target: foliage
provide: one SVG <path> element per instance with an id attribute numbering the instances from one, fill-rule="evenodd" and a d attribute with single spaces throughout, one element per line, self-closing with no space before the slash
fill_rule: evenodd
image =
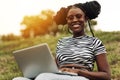
<path id="1" fill-rule="evenodd" d="M 9 35 L 4 35 L 0 36 L 0 39 L 3 41 L 8 41 L 17 40 L 21 38 L 22 37 L 12 34 L 7 34 Z"/>
<path id="2" fill-rule="evenodd" d="M 59 34 L 55 36 L 49 35 L 42 36 L 38 36 L 34 38 L 22 39 L 22 38 L 18 40 L 14 41 L 3 41 L 0 46 L 0 80 L 10 80 L 15 77 L 18 76 L 22 76 L 22 74 L 18 67 L 18 65 L 17 65 L 12 53 L 15 50 L 17 50 L 27 47 L 38 44 L 44 43 L 48 43 L 49 47 L 55 57 L 55 52 L 57 40 L 64 36 L 68 36 L 71 34 L 67 34 L 63 33 L 65 34 Z M 95 32 L 96 37 L 97 37 L 102 40 L 104 44 L 106 47 L 107 51 L 107 55 L 108 61 L 110 65 L 112 76 L 112 80 L 119 80 L 120 78 L 120 51 L 119 47 L 120 49 L 120 32 L 103 32 L 97 31 L 99 32 Z M 95 67 L 96 69 L 96 66 Z"/>
<path id="3" fill-rule="evenodd" d="M 43 10 L 39 15 L 27 16 L 24 17 L 22 23 L 21 21 L 21 25 L 24 25 L 24 29 L 21 30 L 22 36 L 26 38 L 31 37 L 37 36 L 40 35 L 44 35 L 49 33 L 52 26 L 50 25 L 53 25 L 53 18 L 54 12 L 50 10 Z"/>

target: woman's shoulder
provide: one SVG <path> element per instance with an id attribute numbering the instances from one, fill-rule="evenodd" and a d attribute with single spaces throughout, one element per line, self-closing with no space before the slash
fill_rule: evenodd
<path id="1" fill-rule="evenodd" d="M 96 43 L 96 45 L 100 43 L 103 43 L 102 40 L 97 37 L 90 36 L 86 36 L 84 40 L 85 40 L 90 43 L 95 45 Z"/>
<path id="2" fill-rule="evenodd" d="M 63 37 L 58 40 L 63 41 L 69 40 L 73 37 L 69 36 L 67 37 Z"/>
<path id="3" fill-rule="evenodd" d="M 98 37 L 94 37 L 92 36 L 86 35 L 86 38 L 92 40 L 93 41 L 98 40 L 96 41 L 101 41 Z"/>

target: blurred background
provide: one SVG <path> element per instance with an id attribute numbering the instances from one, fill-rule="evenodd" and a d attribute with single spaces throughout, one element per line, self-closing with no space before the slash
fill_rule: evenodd
<path id="1" fill-rule="evenodd" d="M 72 4 L 77 3 L 79 3 L 89 1 L 93 1 L 91 0 L 48 0 L 0 0 L 0 80 L 10 80 L 14 77 L 18 76 L 22 76 L 22 74 L 17 65 L 14 58 L 12 53 L 13 51 L 34 45 L 44 43 L 48 43 L 53 54 L 55 57 L 55 52 L 57 40 L 62 37 L 72 35 L 67 32 L 67 28 L 66 25 L 58 25 L 54 23 L 53 17 L 61 7 L 65 7 Z M 120 17 L 120 12 L 119 8 L 120 6 L 118 0 L 97 0 L 101 5 L 101 12 L 99 16 L 95 19 L 91 21 L 91 25 L 95 36 L 101 39 L 106 47 L 108 54 L 107 53 L 108 60 L 110 64 L 112 76 L 112 80 L 120 80 L 120 23 L 119 25 Z M 86 28 L 86 32 L 87 34 L 92 36 L 89 30 L 89 28 Z M 96 67 L 95 65 L 95 69 L 96 71 Z"/>

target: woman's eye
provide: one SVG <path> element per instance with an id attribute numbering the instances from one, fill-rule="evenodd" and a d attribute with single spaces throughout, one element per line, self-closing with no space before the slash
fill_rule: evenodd
<path id="1" fill-rule="evenodd" d="M 80 14 L 75 14 L 77 15 L 73 15 L 67 16 L 67 20 L 73 20 L 74 18 L 74 17 L 78 19 L 79 19 L 83 16 Z"/>
<path id="2" fill-rule="evenodd" d="M 73 17 L 75 16 L 71 15 L 67 17 L 67 20 L 73 20 L 75 18 Z"/>
<path id="3" fill-rule="evenodd" d="M 75 15 L 77 19 L 79 19 L 83 16 L 81 14 L 77 14 Z"/>

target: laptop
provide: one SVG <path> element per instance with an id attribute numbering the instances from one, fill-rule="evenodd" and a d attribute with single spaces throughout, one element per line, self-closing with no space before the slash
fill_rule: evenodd
<path id="1" fill-rule="evenodd" d="M 49 72 L 58 73 L 59 71 L 57 67 L 57 65 L 47 44 L 48 43 L 45 43 L 41 44 L 33 46 L 19 50 L 13 51 L 14 56 L 19 67 L 22 72 L 24 77 L 29 78 L 34 78 L 39 74 L 45 72 Z"/>
<path id="2" fill-rule="evenodd" d="M 53 56 L 51 52 L 47 43 L 41 43 L 43 44 L 36 45 L 22 49 L 14 51 L 13 52 L 15 58 L 18 65 L 20 69 L 23 74 L 24 77 L 29 78 L 34 78 L 41 73 L 49 72 L 65 75 L 76 75 L 78 74 L 67 72 L 60 72 L 55 61 Z"/>

